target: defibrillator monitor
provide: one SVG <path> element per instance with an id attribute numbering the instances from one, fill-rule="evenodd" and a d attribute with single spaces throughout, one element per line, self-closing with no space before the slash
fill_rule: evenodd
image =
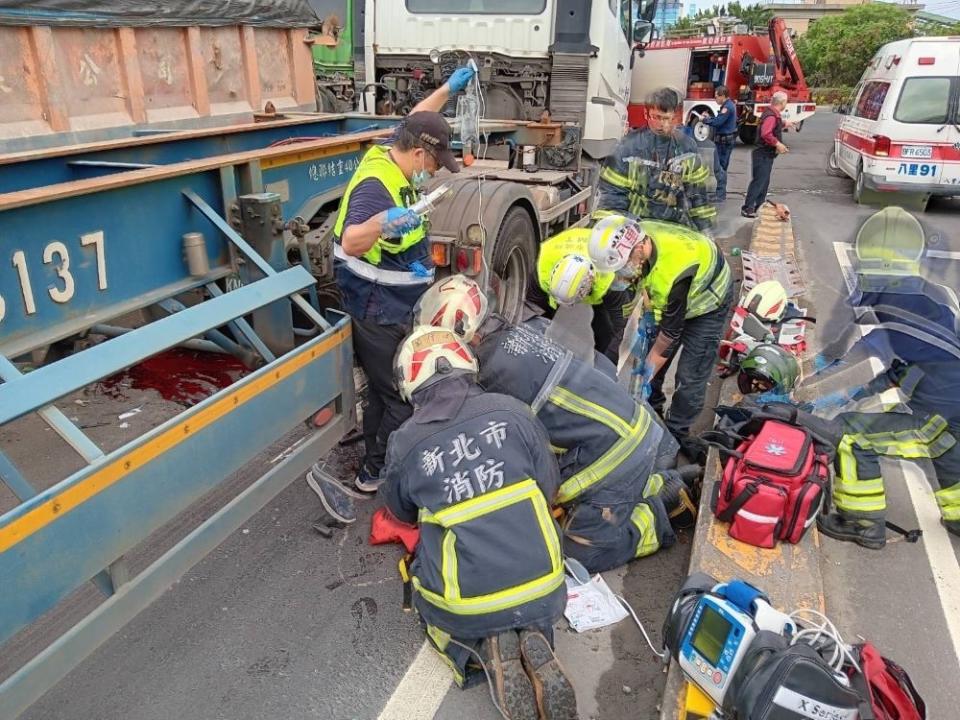
<path id="1" fill-rule="evenodd" d="M 730 680 L 756 635 L 753 618 L 725 599 L 707 595 L 701 598 L 682 642 L 678 656 L 679 663 L 686 676 L 710 697 L 717 705 L 721 705 Z"/>

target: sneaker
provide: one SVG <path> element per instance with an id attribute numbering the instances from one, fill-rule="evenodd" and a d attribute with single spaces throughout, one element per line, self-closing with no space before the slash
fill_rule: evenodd
<path id="1" fill-rule="evenodd" d="M 575 692 L 560 663 L 542 632 L 534 630 L 522 630 L 520 634 L 520 650 L 523 664 L 534 690 L 537 708 L 542 720 L 577 720 L 578 716 Z"/>
<path id="2" fill-rule="evenodd" d="M 741 216 L 745 218 L 754 219 L 758 216 L 756 212 L 757 211 L 744 208 L 745 209 L 741 209 Z"/>
<path id="3" fill-rule="evenodd" d="M 357 476 L 354 483 L 355 487 L 363 493 L 365 493 L 364 498 L 368 498 L 372 495 L 376 493 L 383 482 L 382 478 L 379 474 L 375 475 L 368 470 L 364 465 Z"/>
<path id="4" fill-rule="evenodd" d="M 521 660 L 520 639 L 517 633 L 511 630 L 485 639 L 481 645 L 480 654 L 486 667 L 496 701 L 502 713 L 510 720 L 538 720 L 537 702 L 532 684 L 525 671 Z"/>
<path id="5" fill-rule="evenodd" d="M 369 494 L 359 492 L 351 487 L 349 481 L 341 481 L 326 470 L 326 463 L 319 461 L 312 465 L 311 470 L 317 478 L 325 475 L 340 483 L 342 489 L 345 494 L 352 498 L 360 500 L 365 500 L 370 498 Z"/>
<path id="6" fill-rule="evenodd" d="M 882 521 L 863 518 L 852 518 L 846 517 L 836 512 L 818 516 L 817 523 L 818 528 L 824 535 L 840 541 L 854 542 L 863 547 L 871 549 L 882 549 L 886 543 L 886 527 Z"/>
<path id="7" fill-rule="evenodd" d="M 349 495 L 344 485 L 324 471 L 317 472 L 312 468 L 306 475 L 306 481 L 308 485 L 318 496 L 324 508 L 329 515 L 343 524 L 351 524 L 357 520 L 353 500 Z"/>

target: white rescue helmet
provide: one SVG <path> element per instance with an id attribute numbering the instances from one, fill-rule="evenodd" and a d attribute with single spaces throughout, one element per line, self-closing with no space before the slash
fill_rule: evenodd
<path id="1" fill-rule="evenodd" d="M 432 284 L 421 297 L 414 309 L 413 316 L 414 325 L 432 326 L 450 329 L 469 343 L 489 314 L 489 300 L 477 282 L 463 275 L 454 275 Z"/>
<path id="2" fill-rule="evenodd" d="M 464 340 L 451 330 L 429 326 L 422 326 L 414 329 L 401 344 L 394 361 L 394 375 L 401 397 L 409 402 L 414 392 L 456 372 L 464 372 L 476 376 L 478 372 L 478 364 L 474 355 Z"/>
<path id="3" fill-rule="evenodd" d="M 787 310 L 788 300 L 786 292 L 782 284 L 776 280 L 769 280 L 760 283 L 750 290 L 741 304 L 745 308 L 763 320 L 769 322 L 779 322 L 784 316 Z"/>
<path id="4" fill-rule="evenodd" d="M 621 215 L 607 215 L 598 221 L 592 229 L 588 244 L 588 251 L 590 258 L 596 269 L 602 272 L 616 272 L 622 269 L 628 262 L 633 249 L 640 243 L 644 236 L 642 225 Z"/>
<path id="5" fill-rule="evenodd" d="M 551 272 L 548 291 L 552 299 L 557 303 L 563 305 L 570 305 L 580 301 L 588 295 L 592 289 L 596 273 L 595 268 L 588 258 L 578 254 L 570 254 L 561 258 L 556 264 Z"/>

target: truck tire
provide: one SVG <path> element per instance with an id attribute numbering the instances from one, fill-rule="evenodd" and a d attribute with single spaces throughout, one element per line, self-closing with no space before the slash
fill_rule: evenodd
<path id="1" fill-rule="evenodd" d="M 498 311 L 512 322 L 520 322 L 529 281 L 535 266 L 538 250 L 538 239 L 534 224 L 527 210 L 519 206 L 514 206 L 508 210 L 500 226 L 492 252 L 491 269 L 499 280 L 497 296 Z"/>
<path id="2" fill-rule="evenodd" d="M 757 126 L 753 125 L 741 125 L 738 132 L 739 138 L 744 145 L 752 145 L 756 143 L 757 137 Z"/>

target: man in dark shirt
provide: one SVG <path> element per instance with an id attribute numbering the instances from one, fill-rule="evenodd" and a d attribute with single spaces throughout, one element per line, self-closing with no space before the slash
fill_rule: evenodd
<path id="1" fill-rule="evenodd" d="M 704 119 L 705 124 L 714 129 L 715 158 L 714 168 L 716 179 L 716 202 L 725 202 L 728 168 L 737 133 L 736 105 L 729 97 L 729 92 L 726 86 L 720 84 L 715 91 L 715 100 L 720 106 L 718 113 L 715 117 Z"/>
<path id="2" fill-rule="evenodd" d="M 474 70 L 465 67 L 457 70 L 444 85 L 418 104 L 400 126 L 390 146 L 374 146 L 368 151 L 346 189 L 334 230 L 335 273 L 345 309 L 352 317 L 354 353 L 369 382 L 362 423 L 367 451 L 355 482 L 358 491 L 373 493 L 379 487 L 388 437 L 411 414 L 410 406 L 401 399 L 394 384 L 392 362 L 400 342 L 408 332 L 412 309 L 423 292 L 432 282 L 434 273 L 422 220 L 410 207 L 418 200 L 420 187 L 442 167 L 457 173 L 460 168 L 449 147 L 449 123 L 438 113 L 451 97 L 473 80 Z"/>
<path id="3" fill-rule="evenodd" d="M 757 210 L 765 201 L 769 186 L 774 161 L 777 156 L 788 152 L 788 147 L 782 143 L 782 132 L 787 127 L 781 115 L 787 103 L 787 94 L 779 90 L 773 94 L 770 106 L 763 111 L 760 119 L 759 144 L 752 152 L 752 176 L 741 212 L 742 217 L 753 218 L 757 217 Z"/>

